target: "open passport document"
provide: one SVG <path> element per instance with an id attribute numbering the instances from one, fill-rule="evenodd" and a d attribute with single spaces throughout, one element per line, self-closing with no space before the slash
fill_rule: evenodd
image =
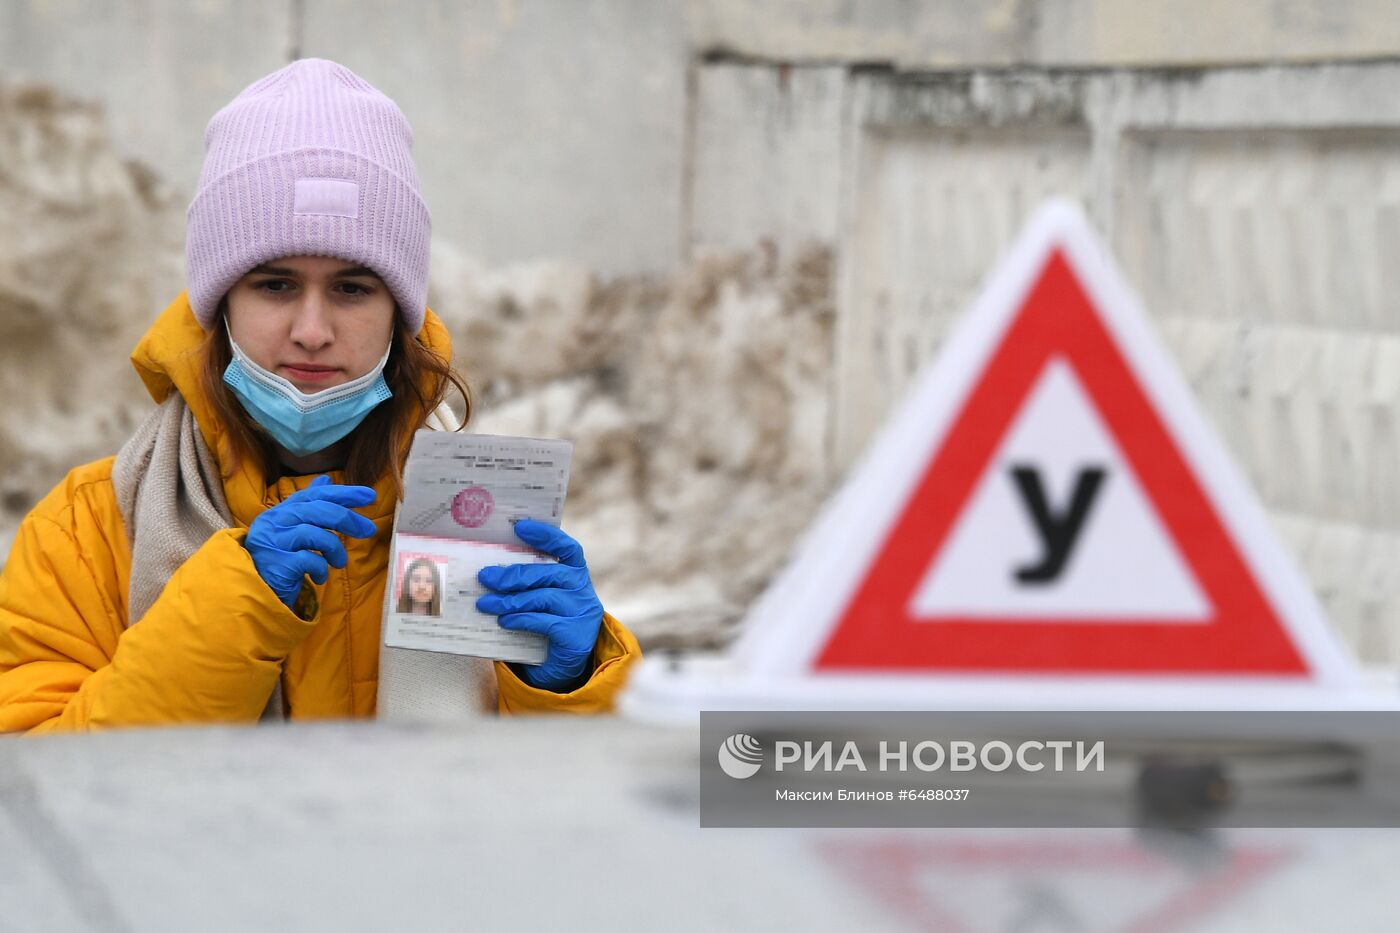
<path id="1" fill-rule="evenodd" d="M 387 646 L 534 664 L 544 661 L 547 641 L 543 635 L 502 629 L 496 616 L 478 612 L 474 602 L 487 591 L 476 580 L 482 567 L 515 563 L 551 563 L 556 559 L 529 548 L 514 535 L 513 522 L 527 518 L 559 526 L 566 494 L 573 445 L 566 441 L 420 430 L 416 433 L 405 470 L 405 499 L 397 508 L 385 594 L 384 641 Z"/>

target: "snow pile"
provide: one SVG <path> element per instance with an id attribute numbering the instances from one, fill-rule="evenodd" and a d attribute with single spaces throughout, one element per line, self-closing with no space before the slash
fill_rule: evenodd
<path id="1" fill-rule="evenodd" d="M 447 320 L 479 404 L 474 431 L 569 438 L 576 444 L 565 527 L 583 542 L 604 604 L 636 631 L 648 648 L 720 644 L 786 555 L 828 489 L 826 440 L 832 321 L 830 252 L 814 247 L 783 261 L 772 250 L 707 255 L 668 282 L 630 279 L 602 283 L 577 266 L 548 262 L 487 271 L 441 251 L 434 255 L 434 308 Z"/>
<path id="2" fill-rule="evenodd" d="M 64 97 L 45 86 L 0 83 L 0 248 L 0 397 L 5 399 L 0 428 L 0 558 L 23 516 L 73 465 L 114 453 L 151 403 L 129 363 L 129 354 L 147 325 L 182 287 L 183 204 L 142 165 L 121 159 L 111 147 L 99 108 Z"/>

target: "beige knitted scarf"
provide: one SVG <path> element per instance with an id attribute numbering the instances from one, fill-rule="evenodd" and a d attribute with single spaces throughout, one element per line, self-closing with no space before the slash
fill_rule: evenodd
<path id="1" fill-rule="evenodd" d="M 181 394 L 174 391 L 153 411 L 118 452 L 113 467 L 112 478 L 132 557 L 126 625 L 136 625 L 151 607 L 175 571 L 214 533 L 234 524 L 225 499 L 218 465 L 208 448 Z M 262 721 L 285 719 L 280 679 L 262 715 Z"/>
<path id="2" fill-rule="evenodd" d="M 151 607 L 175 571 L 214 533 L 234 523 L 224 495 L 220 470 L 182 396 L 175 391 L 150 414 L 116 456 L 112 477 L 132 557 L 126 625 L 135 625 Z M 381 641 L 378 702 L 380 719 L 392 721 L 456 721 L 494 710 L 497 697 L 492 662 L 477 658 L 386 648 Z M 260 719 L 265 722 L 287 718 L 280 678 Z M 428 422 L 431 427 L 444 427 L 444 415 L 435 412 Z"/>

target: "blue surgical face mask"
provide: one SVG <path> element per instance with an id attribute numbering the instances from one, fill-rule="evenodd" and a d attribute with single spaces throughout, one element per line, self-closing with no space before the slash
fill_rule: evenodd
<path id="1" fill-rule="evenodd" d="M 234 341 L 230 333 L 228 339 L 234 355 L 222 377 L 248 413 L 280 445 L 294 455 L 303 456 L 329 447 L 353 431 L 373 409 L 393 395 L 382 374 L 389 358 L 389 348 L 370 372 L 349 382 L 310 394 L 301 393 L 290 381 L 254 363 Z"/>

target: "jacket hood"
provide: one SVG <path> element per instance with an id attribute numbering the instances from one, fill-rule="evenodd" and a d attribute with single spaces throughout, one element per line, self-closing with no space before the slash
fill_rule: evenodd
<path id="1" fill-rule="evenodd" d="M 227 432 L 201 387 L 199 351 L 207 334 L 196 320 L 186 292 L 182 291 L 158 317 L 138 343 L 130 358 L 151 397 L 158 404 L 164 401 L 173 389 L 183 395 L 210 450 L 218 460 Z M 266 508 L 284 497 L 272 491 L 277 481 L 263 476 L 260 466 L 248 458 L 242 458 L 238 469 L 224 480 L 224 491 L 231 512 L 237 523 L 245 527 Z M 417 339 L 447 360 L 452 358 L 451 339 L 440 318 L 429 307 Z M 379 494 L 374 503 L 359 511 L 371 520 L 392 515 L 396 502 L 391 479 L 387 475 L 376 480 L 374 487 Z M 334 470 L 329 473 L 333 482 L 344 482 L 343 470 Z"/>

